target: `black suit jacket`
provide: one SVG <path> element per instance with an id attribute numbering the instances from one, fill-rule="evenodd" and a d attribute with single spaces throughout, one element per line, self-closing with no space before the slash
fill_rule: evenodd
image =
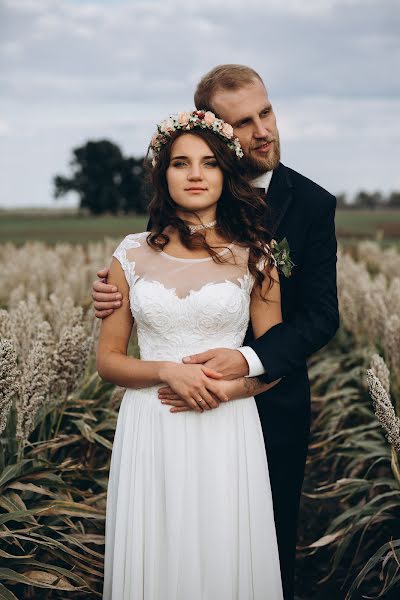
<path id="1" fill-rule="evenodd" d="M 328 192 L 307 178 L 280 163 L 273 174 L 266 198 L 272 212 L 270 226 L 277 241 L 287 238 L 291 257 L 295 265 L 289 278 L 280 273 L 281 297 L 283 322 L 273 327 L 255 341 L 250 327 L 247 333 L 245 343 L 254 349 L 267 371 L 261 378 L 267 382 L 282 378 L 281 382 L 270 390 L 255 397 L 267 445 L 308 444 L 310 406 L 310 394 L 306 363 L 308 357 L 328 343 L 338 329 L 339 321 L 336 281 L 337 242 L 335 232 L 335 217 L 336 199 Z"/>

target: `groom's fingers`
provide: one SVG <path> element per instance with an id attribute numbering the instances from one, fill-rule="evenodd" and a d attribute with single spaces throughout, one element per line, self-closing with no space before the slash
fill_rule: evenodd
<path id="1" fill-rule="evenodd" d="M 183 400 L 177 399 L 173 399 L 167 398 L 169 399 L 162 400 L 162 403 L 166 405 L 174 406 L 179 407 L 188 407 L 187 403 Z"/>
<path id="2" fill-rule="evenodd" d="M 160 388 L 158 391 L 158 397 L 160 400 L 163 399 L 167 399 L 184 400 L 169 387 L 163 387 L 165 388 Z"/>
<path id="3" fill-rule="evenodd" d="M 169 394 L 174 394 L 174 393 L 171 387 L 167 386 L 166 386 L 158 389 L 158 393 L 159 395 L 162 394 L 162 395 L 164 394 L 168 395 Z"/>
<path id="4" fill-rule="evenodd" d="M 159 393 L 159 396 L 158 396 L 160 400 L 168 400 L 166 401 L 173 400 L 178 400 L 186 403 L 186 401 L 182 399 L 182 398 L 175 394 L 171 394 L 165 395 L 166 394 L 160 395 Z"/>
<path id="5" fill-rule="evenodd" d="M 209 350 L 204 352 L 186 357 L 185 357 L 181 360 L 186 364 L 202 364 L 213 358 L 214 355 L 212 350 Z"/>
<path id="6" fill-rule="evenodd" d="M 203 365 L 202 369 L 205 375 L 210 378 L 215 379 L 220 379 L 224 376 L 222 374 L 217 371 L 214 370 L 204 366 Z"/>

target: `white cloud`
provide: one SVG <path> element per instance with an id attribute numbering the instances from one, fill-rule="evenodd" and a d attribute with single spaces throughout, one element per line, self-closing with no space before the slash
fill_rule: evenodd
<path id="1" fill-rule="evenodd" d="M 9 58 L 16 57 L 21 54 L 22 48 L 23 50 L 23 45 L 19 42 L 10 40 L 1 44 L 0 45 L 0 54 L 4 55 L 7 59 L 8 56 Z"/>
<path id="2" fill-rule="evenodd" d="M 42 11 L 50 10 L 57 4 L 58 0 L 19 0 L 16 3 L 15 0 L 3 0 L 4 6 L 11 11 L 23 14 L 36 14 L 44 12 Z"/>

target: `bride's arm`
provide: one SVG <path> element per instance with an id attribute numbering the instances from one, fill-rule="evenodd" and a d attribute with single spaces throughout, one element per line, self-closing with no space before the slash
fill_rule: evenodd
<path id="1" fill-rule="evenodd" d="M 157 384 L 161 381 L 160 374 L 161 362 L 155 361 L 143 361 L 126 355 L 134 321 L 129 304 L 129 287 L 122 268 L 117 259 L 113 258 L 111 264 L 109 272 L 108 283 L 116 285 L 122 295 L 122 306 L 118 311 L 114 311 L 108 318 L 102 320 L 97 351 L 97 370 L 100 377 L 105 380 L 123 387 L 130 388 L 148 387 Z"/>
<path id="2" fill-rule="evenodd" d="M 204 398 L 211 406 L 218 405 L 212 395 L 217 396 L 220 401 L 227 401 L 224 393 L 216 384 L 221 375 L 202 365 L 186 365 L 170 361 L 152 361 L 142 360 L 127 356 L 128 345 L 134 321 L 130 310 L 129 287 L 122 268 L 118 260 L 113 257 L 108 276 L 109 283 L 117 286 L 122 295 L 122 306 L 101 322 L 100 336 L 97 351 L 97 370 L 100 377 L 105 380 L 126 388 L 143 388 L 165 383 L 172 387 L 193 409 L 202 411 L 196 402 L 197 398 Z"/>
<path id="3" fill-rule="evenodd" d="M 268 291 L 269 282 L 267 277 L 264 279 L 261 291 L 259 286 L 254 286 L 251 296 L 250 313 L 252 328 L 255 339 L 261 336 L 272 327 L 277 324 L 282 322 L 281 301 L 279 278 L 276 266 L 271 270 L 272 286 Z M 242 377 L 240 378 L 222 382 L 229 398 L 234 399 L 257 395 L 275 386 L 281 379 L 276 380 L 270 383 L 265 383 L 256 377 Z"/>

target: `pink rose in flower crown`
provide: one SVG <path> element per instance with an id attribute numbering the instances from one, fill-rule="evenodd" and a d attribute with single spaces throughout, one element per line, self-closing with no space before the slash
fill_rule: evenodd
<path id="1" fill-rule="evenodd" d="M 210 111 L 207 111 L 204 116 L 204 120 L 205 122 L 208 126 L 212 126 L 215 120 L 215 114 Z"/>
<path id="2" fill-rule="evenodd" d="M 222 128 L 221 132 L 225 137 L 230 138 L 233 136 L 233 127 L 228 123 L 224 123 Z"/>
<path id="3" fill-rule="evenodd" d="M 184 126 L 188 124 L 190 116 L 190 113 L 186 112 L 180 112 L 178 116 L 178 120 L 180 125 Z"/>
<path id="4" fill-rule="evenodd" d="M 155 146 L 157 144 L 158 140 L 158 135 L 160 134 L 156 133 L 155 133 L 152 138 L 151 141 L 151 146 Z"/>

